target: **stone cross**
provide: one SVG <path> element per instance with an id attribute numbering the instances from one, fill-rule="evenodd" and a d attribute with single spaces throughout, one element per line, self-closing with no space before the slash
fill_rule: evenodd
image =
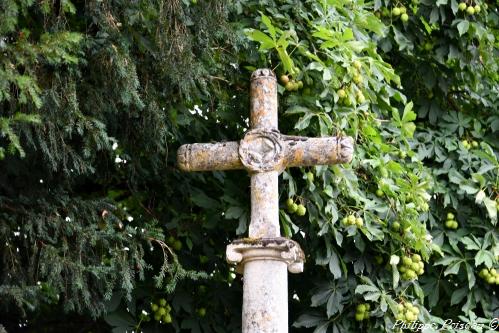
<path id="1" fill-rule="evenodd" d="M 287 270 L 293 273 L 303 272 L 304 253 L 296 242 L 280 236 L 278 190 L 278 175 L 287 167 L 326 165 L 351 162 L 353 154 L 353 139 L 349 137 L 328 137 L 314 138 L 283 135 L 278 130 L 277 82 L 274 73 L 268 69 L 258 69 L 251 75 L 250 102 L 250 130 L 246 132 L 241 141 L 187 144 L 180 147 L 177 153 L 178 167 L 184 171 L 207 171 L 245 169 L 251 174 L 251 219 L 249 227 L 249 238 L 237 240 L 227 247 L 226 254 L 229 263 L 238 264 L 238 272 L 243 272 L 243 296 L 242 333 L 288 333 L 288 305 Z"/>

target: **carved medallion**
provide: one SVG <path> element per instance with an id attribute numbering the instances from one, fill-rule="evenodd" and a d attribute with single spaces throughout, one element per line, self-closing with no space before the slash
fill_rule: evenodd
<path id="1" fill-rule="evenodd" d="M 249 170 L 255 172 L 263 172 L 275 170 L 277 165 L 280 164 L 282 157 L 282 146 L 280 142 L 280 132 L 273 130 L 256 129 L 247 132 L 244 137 L 240 142 L 239 149 L 239 156 L 243 165 Z"/>

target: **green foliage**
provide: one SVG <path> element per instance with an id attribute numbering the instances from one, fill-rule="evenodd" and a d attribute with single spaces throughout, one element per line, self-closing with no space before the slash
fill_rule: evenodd
<path id="1" fill-rule="evenodd" d="M 499 177 L 499 96 L 498 7 L 491 1 L 467 1 L 464 11 L 456 0 L 366 1 L 337 0 L 137 1 L 39 2 L 4 0 L 0 23 L 0 250 L 2 257 L 0 272 L 0 305 L 13 319 L 5 323 L 7 330 L 26 317 L 30 326 L 41 328 L 62 309 L 70 316 L 79 314 L 93 331 L 108 330 L 92 317 L 100 317 L 115 330 L 222 332 L 240 332 L 241 280 L 225 262 L 225 245 L 246 233 L 249 220 L 249 181 L 244 171 L 185 174 L 174 168 L 176 148 L 183 143 L 240 139 L 247 126 L 249 76 L 256 67 L 271 67 L 279 78 L 279 127 L 283 133 L 309 136 L 348 135 L 356 139 L 355 156 L 352 164 L 286 170 L 282 175 L 280 220 L 283 234 L 298 241 L 308 255 L 304 274 L 290 276 L 290 318 L 295 332 L 401 332 L 400 323 L 416 319 L 423 324 L 442 324 L 447 319 L 464 323 L 484 323 L 499 315 L 494 269 L 498 269 L 499 247 L 497 220 Z M 168 320 L 151 320 L 157 313 L 150 307 L 163 297 L 169 305 Z"/>
<path id="2" fill-rule="evenodd" d="M 339 168 L 315 168 L 316 177 L 322 181 L 311 184 L 299 184 L 301 176 L 293 171 L 286 175 L 288 196 L 298 196 L 308 201 L 310 214 L 307 222 L 289 218 L 283 210 L 281 216 L 290 236 L 303 232 L 312 246 L 305 252 L 316 252 L 316 265 L 328 265 L 331 276 L 315 274 L 316 283 L 327 286 L 311 294 L 311 306 L 324 308 L 323 314 L 303 315 L 295 323 L 295 327 L 316 327 L 315 332 L 338 331 L 353 331 L 353 312 L 340 312 L 338 304 L 354 304 L 359 297 L 376 303 L 370 323 L 360 324 L 370 330 L 391 331 L 396 318 L 395 302 L 410 300 L 425 305 L 418 318 L 421 323 L 438 322 L 438 318 L 459 320 L 459 314 L 469 321 L 493 318 L 498 304 L 486 285 L 477 286 L 475 276 L 482 266 L 497 266 L 498 240 L 496 231 L 498 182 L 497 145 L 497 76 L 491 73 L 498 65 L 494 31 L 486 29 L 488 22 L 498 22 L 496 8 L 473 18 L 471 36 L 465 40 L 461 18 L 448 16 L 457 13 L 457 5 L 444 3 L 394 3 L 378 1 L 369 4 L 336 1 L 332 2 L 308 2 L 303 7 L 271 6 L 261 18 L 260 30 L 249 30 L 248 37 L 260 44 L 260 52 L 280 71 L 306 83 L 307 93 L 284 95 L 281 104 L 286 114 L 296 118 L 294 128 L 299 133 L 348 134 L 357 138 L 356 157 L 352 165 L 355 173 Z M 416 280 L 402 281 L 395 265 L 383 265 L 388 259 L 419 252 L 425 260 L 436 263 L 434 268 Z M 370 288 L 360 289 L 353 284 L 339 296 L 324 292 L 332 287 L 327 283 L 353 272 L 362 280 L 368 274 Z M 405 6 L 410 9 L 411 24 L 395 20 L 391 8 Z M 444 229 L 445 213 L 455 211 L 461 227 L 456 231 Z M 279 43 L 271 43 L 275 31 L 289 37 L 290 56 L 282 52 Z M 360 227 L 347 223 L 339 226 L 338 221 L 347 216 L 362 216 L 367 223 Z M 434 53 L 422 44 L 429 37 L 433 42 Z M 400 80 L 393 72 L 390 62 L 401 75 Z M 324 302 L 313 301 L 324 294 Z M 359 100 L 359 91 L 368 98 Z M 371 265 L 378 257 L 380 265 Z M 383 15 L 383 8 L 391 9 Z"/>
<path id="3" fill-rule="evenodd" d="M 185 14 L 192 11 L 178 2 L 99 2 L 3 1 L 0 5 L 0 202 L 0 249 L 2 263 L 0 271 L 0 310 L 8 315 L 7 328 L 18 327 L 19 318 L 27 318 L 29 324 L 39 328 L 63 310 L 70 315 L 83 314 L 90 323 L 111 309 L 107 302 L 115 295 L 127 305 L 135 302 L 137 283 L 145 283 L 170 293 L 181 280 L 206 278 L 207 274 L 180 266 L 175 245 L 165 243 L 165 236 L 177 234 L 166 229 L 165 222 L 171 220 L 176 210 L 166 202 L 154 208 L 156 200 L 146 194 L 153 188 L 159 189 L 158 197 L 187 197 L 188 193 L 172 195 L 175 178 L 163 179 L 171 170 L 172 158 L 168 155 L 170 142 L 178 142 L 181 136 L 171 122 L 186 120 L 186 105 L 174 102 L 182 98 L 193 99 L 202 92 L 210 78 L 194 79 L 215 60 L 210 46 L 214 43 L 203 31 L 226 14 L 222 3 L 207 5 L 208 13 L 197 25 L 202 33 L 187 34 L 187 27 L 193 24 Z M 165 31 L 157 30 L 157 20 L 164 22 Z M 183 77 L 192 77 L 190 83 Z M 172 209 L 168 214 L 158 213 Z"/>
<path id="4" fill-rule="evenodd" d="M 268 7 L 255 27 L 247 31 L 248 37 L 260 44 L 260 52 L 276 70 L 295 80 L 304 80 L 306 88 L 302 94 L 282 92 L 281 107 L 292 119 L 297 134 L 347 134 L 355 136 L 357 144 L 352 173 L 349 167 L 313 168 L 319 182 L 303 183 L 299 172 L 292 170 L 284 175 L 288 185 L 283 196 L 299 197 L 308 202 L 308 221 L 288 216 L 285 210 L 280 212 L 287 236 L 306 235 L 302 243 L 311 244 L 306 253 L 315 253 L 315 264 L 329 267 L 329 274 L 314 271 L 313 278 L 321 287 L 310 294 L 312 307 L 318 307 L 321 311 L 302 315 L 295 323 L 295 327 L 315 327 L 315 332 L 338 331 L 355 331 L 352 311 L 343 311 L 343 307 L 362 300 L 375 302 L 371 320 L 358 324 L 368 330 L 392 331 L 396 318 L 395 303 L 408 301 L 420 303 L 418 319 L 422 324 L 439 322 L 439 317 L 446 319 L 485 322 L 496 314 L 498 303 L 485 284 L 476 285 L 476 276 L 481 267 L 497 267 L 498 239 L 496 230 L 498 177 L 497 158 L 497 76 L 493 73 L 498 64 L 493 27 L 498 18 L 496 8 L 471 18 L 474 29 L 470 37 L 463 38 L 464 28 L 455 3 L 428 2 L 396 3 L 377 1 L 371 4 L 336 1 L 332 2 L 308 2 L 302 6 L 290 6 L 286 3 Z M 392 259 L 419 252 L 433 267 L 415 280 L 401 277 Z M 459 230 L 446 229 L 444 223 L 447 212 L 456 212 Z M 391 9 L 409 7 L 410 22 L 406 23 L 396 19 Z M 348 216 L 362 217 L 366 223 L 362 226 L 337 222 Z M 339 280 L 344 287 L 339 295 L 331 281 Z M 358 276 L 358 288 L 349 278 L 352 273 Z"/>

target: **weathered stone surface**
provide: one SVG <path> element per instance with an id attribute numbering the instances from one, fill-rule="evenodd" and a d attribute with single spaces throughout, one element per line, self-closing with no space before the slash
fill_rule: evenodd
<path id="1" fill-rule="evenodd" d="M 260 129 L 256 129 L 247 132 L 244 137 L 240 142 L 239 147 L 239 156 L 244 167 L 251 172 L 261 172 L 278 170 L 282 162 L 283 155 L 282 150 L 281 138 L 280 134 L 277 130 L 271 131 Z"/>
<path id="2" fill-rule="evenodd" d="M 279 215 L 278 190 L 278 171 L 270 171 L 252 175 L 251 180 L 251 221 L 249 227 L 249 237 L 253 238 L 276 237 L 280 236 Z"/>
<path id="3" fill-rule="evenodd" d="M 351 161 L 353 156 L 353 139 L 350 137 L 329 137 L 311 138 L 295 136 L 291 136 L 281 135 L 281 143 L 283 147 L 283 168 L 292 167 L 323 165 L 330 165 L 342 163 L 347 163 Z"/>
<path id="4" fill-rule="evenodd" d="M 313 138 L 283 135 L 276 130 L 257 129 L 248 131 L 240 142 L 202 143 L 183 145 L 178 149 L 177 158 L 179 168 L 184 171 L 201 171 L 224 170 L 245 169 L 251 173 L 274 171 L 281 171 L 288 167 L 312 166 L 317 165 L 329 165 L 350 162 L 353 156 L 354 145 L 352 137 L 327 137 Z"/>
<path id="5" fill-rule="evenodd" d="M 261 258 L 263 256 L 268 259 L 285 262 L 288 266 L 289 273 L 301 273 L 303 270 L 303 264 L 305 260 L 304 254 L 298 243 L 292 240 L 282 237 L 274 237 L 272 238 L 246 238 L 233 241 L 228 247 L 227 245 L 226 253 L 227 261 L 232 264 L 236 264 L 240 273 L 246 262 Z"/>
<path id="6" fill-rule="evenodd" d="M 303 271 L 304 254 L 299 245 L 294 241 L 281 237 L 256 239 L 250 238 L 235 241 L 227 247 L 226 256 L 229 263 L 237 264 L 238 272 L 244 272 L 243 324 L 242 332 L 273 332 L 284 333 L 288 331 L 287 294 L 287 271 L 294 273 L 299 273 Z"/>
<path id="7" fill-rule="evenodd" d="M 199 143 L 182 145 L 177 152 L 177 166 L 183 171 L 202 171 L 225 170 L 242 169 L 243 166 L 239 157 L 239 142 L 235 141 L 230 142 L 210 143 Z"/>
<path id="8" fill-rule="evenodd" d="M 288 318 L 287 295 L 288 286 L 287 279 L 287 266 L 285 262 L 266 259 L 263 255 L 259 260 L 247 262 L 244 267 L 244 273 L 242 321 L 242 332 L 249 333 L 284 333 L 288 332 Z"/>
<path id="9" fill-rule="evenodd" d="M 250 127 L 253 129 L 261 128 L 270 129 L 278 129 L 278 116 L 277 83 L 275 75 L 270 69 L 258 69 L 253 72 L 251 77 L 250 98 Z"/>
<path id="10" fill-rule="evenodd" d="M 241 141 L 217 143 L 199 143 L 180 146 L 178 153 L 178 166 L 183 171 L 200 171 L 246 169 L 251 175 L 251 220 L 249 228 L 249 238 L 235 241 L 227 247 L 227 259 L 230 263 L 238 264 L 238 270 L 244 272 L 243 319 L 242 333 L 286 333 L 288 329 L 287 290 L 287 270 L 296 274 L 303 270 L 304 255 L 300 247 L 296 242 L 280 237 L 278 191 L 278 175 L 287 167 L 325 165 L 350 162 L 353 155 L 353 139 L 349 137 L 333 137 L 313 138 L 282 135 L 278 130 L 277 107 L 277 84 L 275 74 L 270 69 L 258 69 L 251 76 L 250 129 Z"/>

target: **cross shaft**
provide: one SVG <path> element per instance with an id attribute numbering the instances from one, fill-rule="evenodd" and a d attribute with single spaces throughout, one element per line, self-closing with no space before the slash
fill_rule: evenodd
<path id="1" fill-rule="evenodd" d="M 292 273 L 302 272 L 304 256 L 298 244 L 291 240 L 280 237 L 278 193 L 278 175 L 287 167 L 326 165 L 351 162 L 353 154 L 353 139 L 349 137 L 328 137 L 314 138 L 283 135 L 278 131 L 277 94 L 277 83 L 274 73 L 268 69 L 259 69 L 252 74 L 250 93 L 250 129 L 240 141 L 186 144 L 180 147 L 177 154 L 179 168 L 184 171 L 207 171 L 245 169 L 251 174 L 251 219 L 249 229 L 249 240 L 237 240 L 227 247 L 227 260 L 232 263 L 239 263 L 239 270 L 244 269 L 243 320 L 242 331 L 246 333 L 287 333 L 287 268 Z"/>

